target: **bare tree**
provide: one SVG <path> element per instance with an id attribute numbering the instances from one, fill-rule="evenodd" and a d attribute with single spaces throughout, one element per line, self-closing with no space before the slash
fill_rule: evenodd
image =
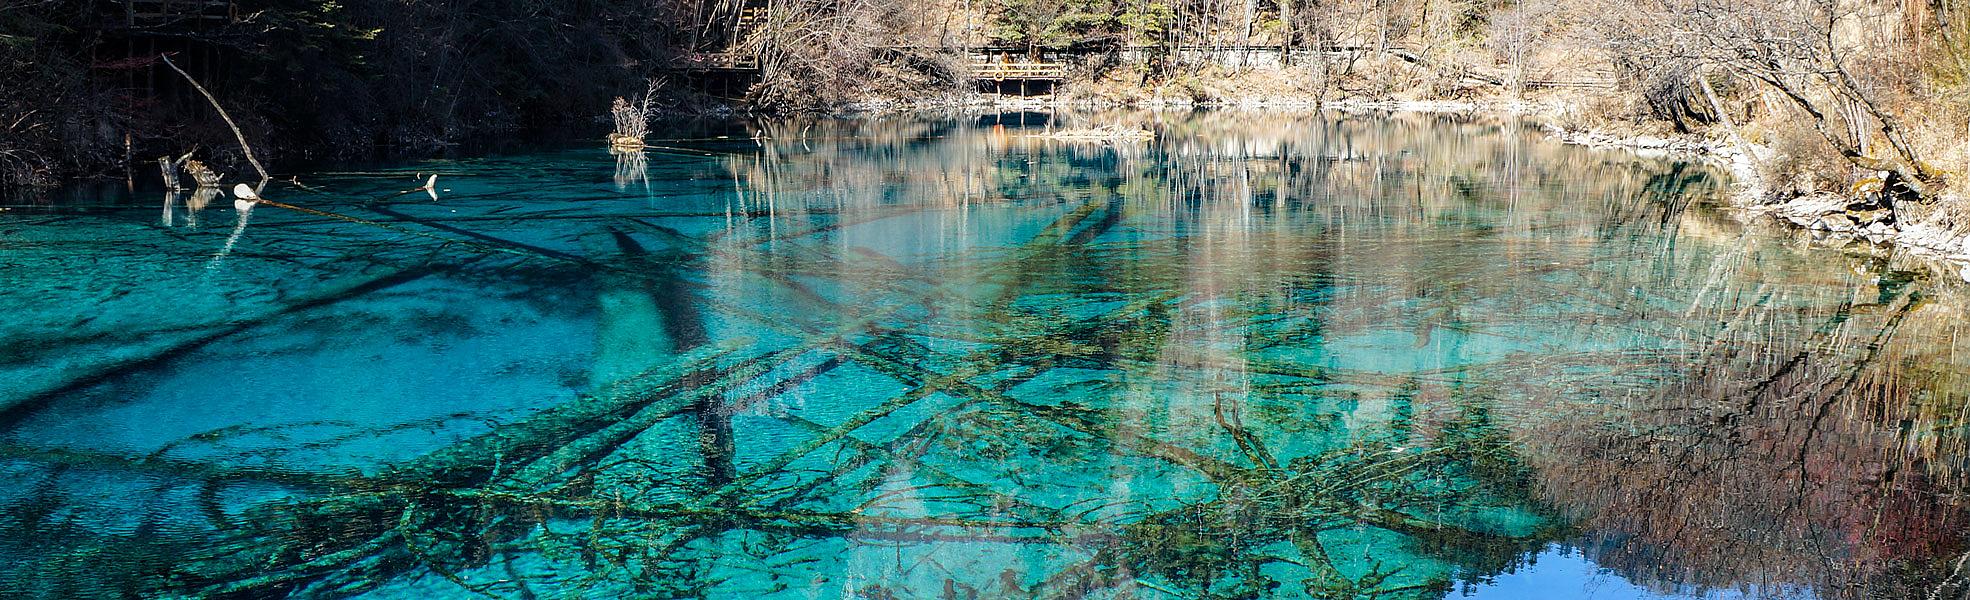
<path id="1" fill-rule="evenodd" d="M 757 59 L 762 78 L 752 92 L 754 103 L 766 108 L 798 110 L 819 108 L 852 100 L 899 73 L 926 79 L 914 83 L 926 89 L 955 80 L 948 51 L 918 48 L 913 38 L 918 21 L 906 3 L 895 0 L 773 0 L 766 17 L 735 50 Z"/>
<path id="2" fill-rule="evenodd" d="M 1559 7 L 1551 0 L 1526 0 L 1493 16 L 1490 22 L 1492 47 L 1506 63 L 1507 71 L 1504 78 L 1510 91 L 1517 93 L 1523 90 L 1527 78 L 1528 64 L 1550 39 L 1555 22 L 1553 18 Z"/>
<path id="3" fill-rule="evenodd" d="M 1871 5 L 1862 0 L 1628 0 L 1616 1 L 1592 3 L 1584 12 L 1591 30 L 1624 62 L 1654 69 L 1683 69 L 1690 74 L 1713 68 L 1761 83 L 1784 98 L 1834 150 L 1856 167 L 1893 173 L 1916 197 L 1931 197 L 1943 177 L 1921 159 L 1907 139 L 1901 119 L 1878 100 L 1878 91 L 1853 74 L 1865 41 L 1855 34 Z M 1889 149 L 1885 155 L 1875 152 L 1878 141 Z"/>

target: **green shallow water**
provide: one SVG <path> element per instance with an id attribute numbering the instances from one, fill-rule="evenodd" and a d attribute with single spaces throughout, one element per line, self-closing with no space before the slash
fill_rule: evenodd
<path id="1" fill-rule="evenodd" d="M 0 597 L 1420 598 L 1951 597 L 1965 593 L 1964 428 L 1970 385 L 1962 283 L 1924 264 L 1747 227 L 1711 206 L 1727 182 L 1708 167 L 1556 145 L 1518 122 L 1474 117 L 1219 113 L 962 115 L 692 125 L 635 156 L 585 149 L 300 174 L 249 208 L 223 196 L 80 193 L 0 213 L 0 475 Z M 1047 123 L 1138 123 L 1159 132 L 1155 142 L 1103 145 L 1032 138 Z M 437 172 L 439 192 L 402 192 Z"/>

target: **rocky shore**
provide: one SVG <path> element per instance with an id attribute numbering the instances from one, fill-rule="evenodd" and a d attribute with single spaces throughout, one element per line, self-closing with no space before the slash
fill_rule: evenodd
<path id="1" fill-rule="evenodd" d="M 1335 110 L 1345 112 L 1408 112 L 1516 114 L 1539 122 L 1547 135 L 1564 143 L 1657 157 L 1672 157 L 1709 163 L 1730 171 L 1736 184 L 1729 201 L 1748 218 L 1769 219 L 1810 231 L 1816 240 L 1828 243 L 1863 243 L 1882 248 L 1898 248 L 1923 257 L 1948 261 L 1970 281 L 1970 219 L 1956 219 L 1952 207 L 1970 207 L 1970 200 L 1959 191 L 1925 202 L 1895 202 L 1880 184 L 1858 186 L 1850 195 L 1825 192 L 1785 197 L 1764 183 L 1758 164 L 1774 158 L 1775 152 L 1767 147 L 1693 135 L 1623 135 L 1600 131 L 1568 129 L 1555 124 L 1563 110 L 1550 103 L 1509 100 L 1386 100 L 1347 98 L 1323 100 L 1297 96 L 1262 96 L 1216 99 L 1205 103 L 1178 96 L 1154 96 L 1127 103 L 1051 96 L 999 97 L 957 95 L 926 100 L 867 102 L 847 107 L 850 112 L 893 112 L 939 108 L 988 108 L 1002 110 L 1053 110 L 1135 108 L 1152 109 L 1230 108 L 1239 109 Z"/>
<path id="2" fill-rule="evenodd" d="M 1695 137 L 1622 136 L 1590 131 L 1574 131 L 1547 124 L 1547 133 L 1563 142 L 1613 150 L 1624 150 L 1647 155 L 1674 156 L 1705 161 L 1730 169 L 1738 185 L 1731 198 L 1733 205 L 1757 217 L 1774 219 L 1811 231 L 1816 238 L 1834 243 L 1847 242 L 1897 248 L 1960 267 L 1966 280 L 1970 280 L 1970 228 L 1956 218 L 1955 207 L 1970 206 L 1970 200 L 1957 191 L 1922 202 L 1899 200 L 1887 190 L 1893 178 L 1884 173 L 1846 194 L 1824 192 L 1781 198 L 1763 183 L 1757 162 L 1771 159 L 1771 149 L 1749 144 L 1742 148 L 1730 142 Z"/>

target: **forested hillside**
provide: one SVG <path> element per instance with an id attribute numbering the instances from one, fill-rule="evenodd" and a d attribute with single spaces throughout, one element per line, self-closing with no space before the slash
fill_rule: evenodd
<path id="1" fill-rule="evenodd" d="M 1313 100 L 1528 99 L 1568 128 L 1698 134 L 1752 148 L 1774 196 L 1881 190 L 1913 198 L 1939 198 L 1970 166 L 1970 0 L 933 0 L 453 0 L 434 2 L 282 0 L 178 1 L 167 11 L 158 0 L 16 0 L 0 12 L 0 185 L 47 184 L 76 176 L 122 173 L 128 164 L 196 148 L 224 164 L 237 149 L 208 106 L 157 60 L 169 54 L 219 93 L 263 152 L 287 159 L 431 153 L 458 145 L 596 134 L 611 97 L 637 95 L 649 85 L 673 113 L 722 104 L 767 111 L 828 110 L 855 101 L 899 98 L 960 100 L 974 92 L 972 72 L 980 48 L 1065 62 L 1067 77 L 1058 94 L 1090 102 L 1235 101 L 1241 96 L 1290 94 Z M 751 70 L 738 88 L 707 95 L 704 64 L 740 60 Z"/>

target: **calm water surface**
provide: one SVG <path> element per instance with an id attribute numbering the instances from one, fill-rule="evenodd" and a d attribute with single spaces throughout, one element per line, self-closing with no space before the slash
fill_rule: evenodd
<path id="1" fill-rule="evenodd" d="M 846 598 L 1955 598 L 1966 592 L 1965 416 L 1970 414 L 1970 358 L 1962 286 L 1916 262 L 1827 247 L 1742 225 L 1708 206 L 1727 183 L 1707 167 L 1559 146 L 1515 122 L 1455 117 L 1203 113 L 907 117 L 703 125 L 636 156 L 589 149 L 297 175 L 246 211 L 224 196 L 96 195 L 10 205 L 0 218 L 0 593 L 3 597 Z M 1032 138 L 1045 123 L 1138 123 L 1160 133 L 1154 142 L 1113 146 Z M 439 172 L 437 198 L 411 188 Z"/>

